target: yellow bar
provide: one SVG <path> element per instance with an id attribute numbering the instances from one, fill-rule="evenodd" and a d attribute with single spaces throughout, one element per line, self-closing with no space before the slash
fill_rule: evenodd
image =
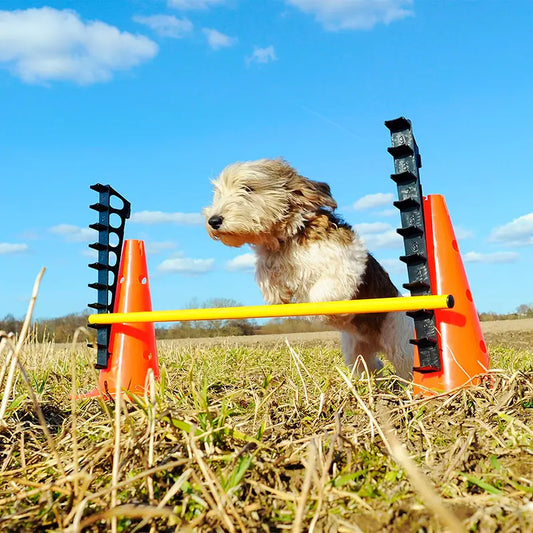
<path id="1" fill-rule="evenodd" d="M 236 307 L 178 310 L 96 314 L 89 315 L 88 324 L 136 323 L 145 322 L 167 322 L 186 321 L 278 317 L 347 314 L 359 314 L 389 312 L 412 311 L 423 309 L 440 309 L 454 307 L 453 296 L 449 295 L 431 295 L 423 296 L 368 299 L 311 303 L 301 303 Z"/>

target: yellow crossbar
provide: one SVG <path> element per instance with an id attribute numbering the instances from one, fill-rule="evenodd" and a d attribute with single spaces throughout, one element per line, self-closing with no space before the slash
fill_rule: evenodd
<path id="1" fill-rule="evenodd" d="M 311 303 L 303 303 L 251 306 L 217 308 L 153 311 L 121 313 L 93 314 L 88 317 L 88 324 L 138 323 L 145 322 L 167 322 L 209 320 L 303 316 L 346 314 L 359 314 L 389 312 L 412 311 L 423 309 L 439 309 L 450 308 L 454 306 L 453 295 L 430 295 L 423 296 L 368 299 Z"/>

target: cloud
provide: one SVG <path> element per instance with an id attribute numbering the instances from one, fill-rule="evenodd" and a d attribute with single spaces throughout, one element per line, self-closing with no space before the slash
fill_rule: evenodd
<path id="1" fill-rule="evenodd" d="M 29 249 L 28 245 L 24 243 L 0 243 L 0 255 L 5 255 L 23 252 Z"/>
<path id="2" fill-rule="evenodd" d="M 384 249 L 395 249 L 403 247 L 403 238 L 393 229 L 389 230 L 381 233 L 362 234 L 361 236 L 369 250 Z"/>
<path id="3" fill-rule="evenodd" d="M 521 255 L 515 252 L 509 252 L 505 251 L 503 252 L 499 252 L 489 253 L 485 254 L 476 252 L 469 252 L 463 255 L 463 261 L 466 263 L 509 263 L 516 262 Z"/>
<path id="4" fill-rule="evenodd" d="M 509 223 L 492 230 L 490 240 L 494 242 L 501 242 L 511 246 L 524 246 L 533 245 L 533 213 L 529 213 L 518 218 Z"/>
<path id="5" fill-rule="evenodd" d="M 155 254 L 160 253 L 164 251 L 173 250 L 176 248 L 176 244 L 172 242 L 168 241 L 156 242 L 149 242 L 148 240 L 145 244 L 146 253 L 151 254 Z"/>
<path id="6" fill-rule="evenodd" d="M 226 269 L 229 271 L 252 271 L 255 269 L 256 259 L 256 255 L 253 253 L 246 253 L 238 256 L 226 262 Z"/>
<path id="7" fill-rule="evenodd" d="M 180 213 L 182 212 L 167 213 L 159 211 L 142 211 L 133 213 L 130 220 L 135 223 L 152 224 L 164 224 L 171 223 L 185 225 L 199 225 L 203 224 L 204 220 L 203 216 L 199 213 Z"/>
<path id="8" fill-rule="evenodd" d="M 128 69 L 154 57 L 158 51 L 157 45 L 145 36 L 122 32 L 115 27 L 99 21 L 83 22 L 75 11 L 43 7 L 23 10 L 0 11 L 0 62 L 6 65 L 17 76 L 27 83 L 40 83 L 53 80 L 73 81 L 81 85 L 85 85 L 110 80 L 114 71 Z"/>
<path id="9" fill-rule="evenodd" d="M 208 7 L 224 4 L 227 0 L 167 0 L 167 4 L 169 7 L 184 10 L 200 10 L 210 8 Z"/>
<path id="10" fill-rule="evenodd" d="M 399 273 L 403 273 L 407 275 L 407 269 L 405 264 L 401 262 L 398 258 L 390 258 L 386 259 L 381 259 L 379 262 L 388 273 L 393 273 L 397 274 Z"/>
<path id="11" fill-rule="evenodd" d="M 392 204 L 394 198 L 392 193 L 376 193 L 367 195 L 354 202 L 353 207 L 356 210 L 363 210 L 370 209 Z"/>
<path id="12" fill-rule="evenodd" d="M 203 32 L 207 39 L 209 45 L 213 50 L 217 50 L 221 48 L 233 46 L 237 41 L 237 39 L 224 34 L 214 29 L 207 28 L 203 28 Z"/>
<path id="13" fill-rule="evenodd" d="M 414 14 L 410 7 L 414 1 L 411 0 L 286 0 L 287 3 L 309 14 L 314 15 L 316 20 L 322 24 L 327 31 L 336 31 L 344 29 L 351 30 L 368 30 L 380 23 L 389 24 L 394 21 L 403 19 Z"/>
<path id="14" fill-rule="evenodd" d="M 145 16 L 134 16 L 133 19 L 137 23 L 145 25 L 149 27 L 162 37 L 167 37 L 179 39 L 192 31 L 194 26 L 191 21 L 185 18 L 181 19 L 171 15 L 167 15 L 157 14 L 159 15 Z"/>
<path id="15" fill-rule="evenodd" d="M 383 232 L 392 229 L 391 225 L 386 223 L 378 222 L 372 223 L 363 223 L 355 224 L 355 228 L 359 234 L 371 234 Z"/>
<path id="16" fill-rule="evenodd" d="M 454 232 L 457 240 L 461 241 L 467 239 L 472 238 L 474 237 L 474 233 L 470 230 L 466 229 L 461 226 L 455 226 L 454 228 Z"/>
<path id="17" fill-rule="evenodd" d="M 277 60 L 274 47 L 271 45 L 265 48 L 254 47 L 254 51 L 250 56 L 246 58 L 246 62 L 248 66 L 253 62 L 260 63 L 269 63 Z"/>
<path id="18" fill-rule="evenodd" d="M 403 244 L 403 239 L 390 224 L 379 222 L 375 222 L 373 223 L 361 223 L 355 225 L 355 229 L 361 237 L 369 250 L 392 248 L 392 249 L 401 248 Z"/>
<path id="19" fill-rule="evenodd" d="M 166 259 L 157 267 L 158 271 L 165 273 L 178 273 L 192 275 L 204 274 L 213 270 L 214 263 L 214 259 L 198 259 L 183 257 L 175 257 L 177 258 Z"/>
<path id="20" fill-rule="evenodd" d="M 90 258 L 92 262 L 98 260 L 98 255 L 99 255 L 97 250 L 90 248 L 85 248 L 80 252 L 82 256 Z"/>
<path id="21" fill-rule="evenodd" d="M 65 224 L 62 224 L 51 227 L 49 231 L 55 234 L 63 236 L 67 242 L 87 242 L 94 241 L 97 237 L 95 230 L 88 228 L 82 228 L 77 226 Z"/>

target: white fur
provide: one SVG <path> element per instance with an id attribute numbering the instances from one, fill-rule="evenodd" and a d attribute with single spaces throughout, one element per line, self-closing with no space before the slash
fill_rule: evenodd
<path id="1" fill-rule="evenodd" d="M 300 246 L 294 242 L 290 242 L 280 250 L 271 251 L 261 246 L 253 246 L 257 255 L 256 272 L 256 279 L 267 303 L 314 302 L 352 299 L 354 287 L 358 286 L 364 273 L 367 253 L 361 241 L 357 237 L 350 248 L 335 242 L 314 241 L 305 246 Z"/>

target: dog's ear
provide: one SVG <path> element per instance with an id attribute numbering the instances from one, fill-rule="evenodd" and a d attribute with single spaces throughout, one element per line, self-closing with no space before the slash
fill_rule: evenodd
<path id="1" fill-rule="evenodd" d="M 293 193 L 293 197 L 296 205 L 300 208 L 308 210 L 316 210 L 320 208 L 330 208 L 333 210 L 337 207 L 337 203 L 332 197 L 330 188 L 327 183 L 310 180 L 301 176 L 297 175 L 293 181 L 291 189 Z"/>

